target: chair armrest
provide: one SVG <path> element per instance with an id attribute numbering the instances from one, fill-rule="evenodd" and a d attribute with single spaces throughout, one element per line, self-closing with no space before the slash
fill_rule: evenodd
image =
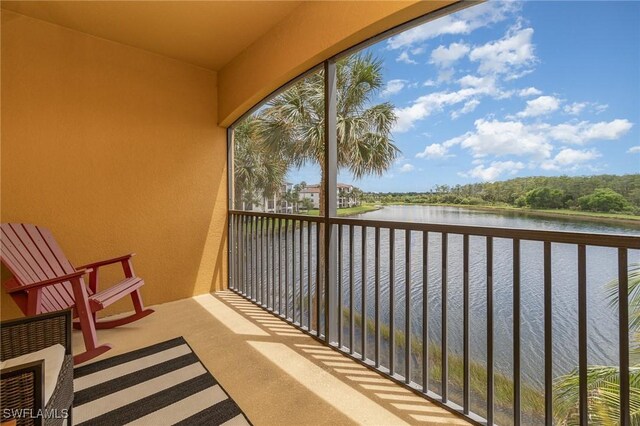
<path id="1" fill-rule="evenodd" d="M 96 269 L 102 266 L 108 265 L 128 260 L 132 257 L 135 256 L 135 253 L 132 253 L 118 257 L 106 260 L 96 262 L 88 264 L 81 266 L 76 269 L 86 269 L 91 268 Z"/>
<path id="2" fill-rule="evenodd" d="M 39 360 L 9 368 L 0 370 L 0 391 L 2 395 L 2 420 L 7 420 L 11 418 L 19 419 L 36 413 L 40 409 L 44 409 L 44 360 Z"/>
<path id="3" fill-rule="evenodd" d="M 63 276 L 57 277 L 39 282 L 21 286 L 5 290 L 10 294 L 15 292 L 19 292 L 56 284 L 71 280 L 75 278 L 78 278 L 92 271 L 89 267 L 88 269 L 80 269 L 73 273 L 67 274 Z"/>
<path id="4" fill-rule="evenodd" d="M 71 339 L 72 319 L 72 309 L 65 310 L 0 322 L 0 359 L 4 360 L 40 350 L 55 344 L 60 344 L 64 346 L 66 355 L 71 355 L 72 351 Z"/>

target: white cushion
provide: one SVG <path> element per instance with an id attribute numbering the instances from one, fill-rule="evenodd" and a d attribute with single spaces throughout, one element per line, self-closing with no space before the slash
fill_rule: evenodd
<path id="1" fill-rule="evenodd" d="M 65 348 L 60 344 L 56 344 L 35 352 L 30 353 L 17 357 L 5 360 L 0 363 L 0 369 L 9 368 L 36 361 L 44 360 L 44 388 L 45 398 L 44 405 L 46 406 L 55 389 L 65 356 Z"/>

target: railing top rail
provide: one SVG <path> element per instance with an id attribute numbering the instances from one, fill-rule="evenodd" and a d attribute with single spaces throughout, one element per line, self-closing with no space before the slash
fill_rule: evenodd
<path id="1" fill-rule="evenodd" d="M 328 220 L 331 224 L 362 226 L 377 228 L 389 228 L 416 231 L 421 231 L 490 237 L 559 243 L 576 244 L 633 249 L 640 249 L 640 235 L 602 234 L 592 233 L 525 229 L 519 228 L 486 227 L 470 225 L 455 225 L 432 223 L 398 222 L 399 221 L 355 219 L 349 218 L 326 218 L 313 216 L 252 212 L 230 210 L 229 214 L 269 217 L 316 222 L 324 222 Z"/>
<path id="2" fill-rule="evenodd" d="M 416 231 L 423 231 L 478 236 L 538 241 L 558 243 L 581 244 L 595 246 L 600 246 L 635 249 L 640 249 L 640 235 L 600 234 L 578 232 L 535 230 L 518 228 L 488 227 L 469 225 L 456 225 L 432 223 L 421 223 L 380 220 L 369 220 L 342 218 L 332 218 L 331 222 L 336 224 L 388 228 Z"/>
<path id="3" fill-rule="evenodd" d="M 240 215 L 258 217 L 265 217 L 283 219 L 297 220 L 313 222 L 324 222 L 324 217 L 305 215 L 297 215 L 291 214 L 275 213 L 259 212 L 251 211 L 229 210 L 229 214 L 236 215 Z"/>

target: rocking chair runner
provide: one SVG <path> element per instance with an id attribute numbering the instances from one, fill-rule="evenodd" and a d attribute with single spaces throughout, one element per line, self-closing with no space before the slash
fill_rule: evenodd
<path id="1" fill-rule="evenodd" d="M 80 320 L 73 326 L 82 330 L 86 351 L 74 357 L 74 364 L 81 363 L 100 355 L 112 348 L 110 344 L 98 345 L 96 329 L 111 328 L 129 323 L 151 314 L 153 310 L 144 308 L 139 288 L 145 283 L 142 279 L 135 276 L 131 261 L 132 254 L 89 264 L 74 268 L 61 250 L 49 230 L 34 225 L 7 223 L 1 225 L 0 261 L 12 272 L 13 277 L 4 283 L 5 288 L 26 316 L 72 308 L 74 317 Z M 97 321 L 95 313 L 130 294 L 136 312 L 129 316 L 114 320 Z M 103 266 L 120 262 L 126 279 L 98 293 L 98 269 Z M 87 287 L 82 277 L 89 273 L 89 284 Z"/>

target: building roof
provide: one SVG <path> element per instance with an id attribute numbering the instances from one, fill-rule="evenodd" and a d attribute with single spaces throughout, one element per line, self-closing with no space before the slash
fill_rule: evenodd
<path id="1" fill-rule="evenodd" d="M 315 186 L 308 186 L 303 189 L 302 189 L 298 192 L 303 193 L 318 193 L 320 192 L 320 188 L 318 184 L 317 186 L 313 185 Z"/>

